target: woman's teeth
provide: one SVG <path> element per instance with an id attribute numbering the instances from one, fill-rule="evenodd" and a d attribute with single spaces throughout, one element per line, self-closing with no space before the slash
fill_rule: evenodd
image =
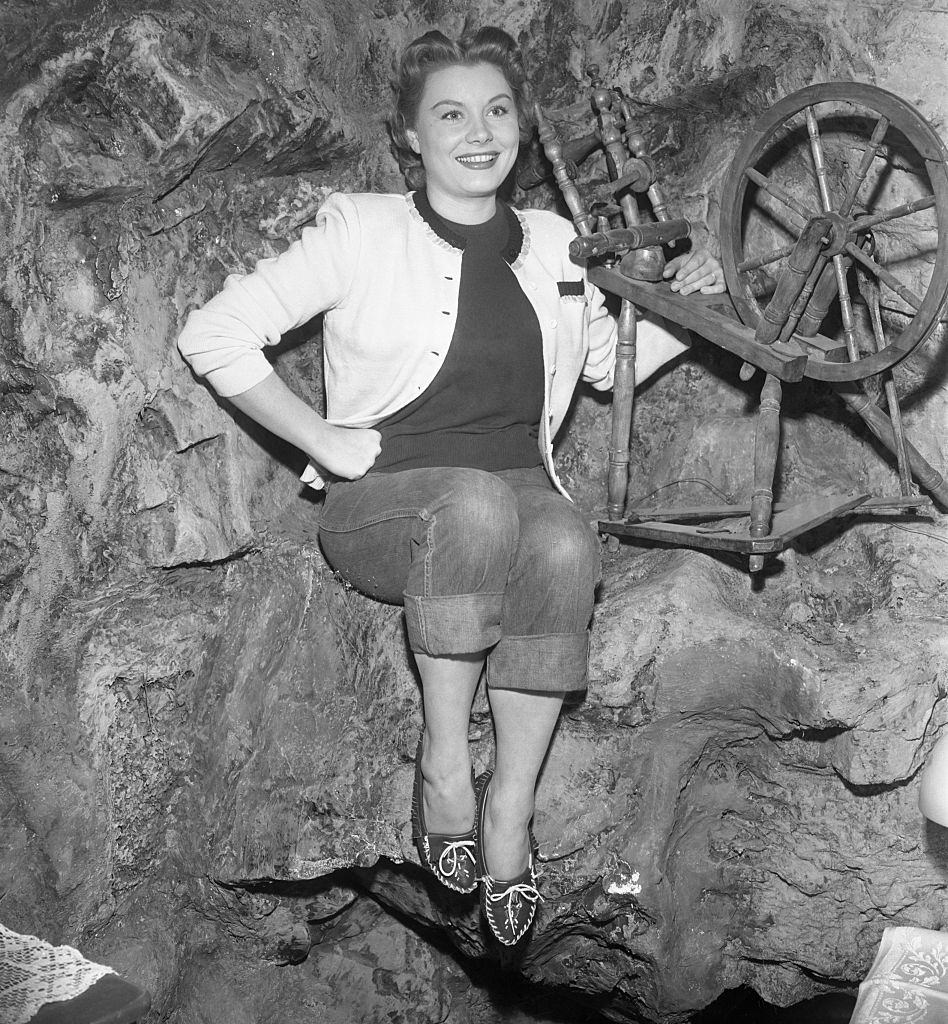
<path id="1" fill-rule="evenodd" d="M 477 165 L 488 164 L 494 161 L 497 154 L 491 153 L 456 157 L 457 161 L 463 164 Z"/>

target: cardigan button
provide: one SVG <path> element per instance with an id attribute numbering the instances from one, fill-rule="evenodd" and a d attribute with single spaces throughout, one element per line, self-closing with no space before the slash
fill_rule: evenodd
<path id="1" fill-rule="evenodd" d="M 551 322 L 551 327 L 555 329 L 558 325 L 558 321 L 554 318 Z"/>

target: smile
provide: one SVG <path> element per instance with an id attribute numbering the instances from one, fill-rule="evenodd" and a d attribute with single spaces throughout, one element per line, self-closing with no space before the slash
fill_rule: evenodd
<path id="1" fill-rule="evenodd" d="M 497 159 L 499 154 L 495 152 L 490 153 L 474 154 L 455 157 L 456 161 L 464 166 L 478 169 L 481 168 L 490 167 Z"/>

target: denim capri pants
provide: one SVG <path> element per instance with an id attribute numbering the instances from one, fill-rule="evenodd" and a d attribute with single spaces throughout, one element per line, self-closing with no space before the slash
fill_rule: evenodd
<path id="1" fill-rule="evenodd" d="M 571 502 L 556 491 L 542 467 L 491 472 L 476 469 L 441 467 L 369 474 L 359 480 L 332 482 L 325 503 L 318 536 L 329 565 L 356 589 L 379 600 L 404 606 L 411 650 L 431 656 L 469 654 L 487 650 L 486 677 L 489 687 L 534 691 L 577 691 L 586 686 L 588 631 L 600 565 L 599 541 L 592 527 Z"/>

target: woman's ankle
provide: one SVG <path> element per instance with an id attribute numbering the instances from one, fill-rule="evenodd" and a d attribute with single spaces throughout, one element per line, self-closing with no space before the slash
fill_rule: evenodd
<path id="1" fill-rule="evenodd" d="M 465 744 L 464 748 L 454 759 L 431 757 L 428 749 L 424 750 L 421 762 L 423 785 L 423 799 L 425 819 L 430 832 L 448 835 L 456 835 L 467 831 L 472 827 L 474 819 L 474 798 L 472 785 L 470 756 Z"/>
<path id="2" fill-rule="evenodd" d="M 482 839 L 485 861 L 484 870 L 496 880 L 508 881 L 521 875 L 529 866 L 531 845 L 528 829 L 533 815 L 533 805 L 532 800 L 516 809 L 512 809 L 501 802 L 494 805 L 492 801 L 493 793 L 489 791 L 482 825 L 484 832 Z"/>
<path id="3" fill-rule="evenodd" d="M 491 819 L 492 824 L 505 831 L 526 830 L 533 818 L 535 809 L 535 795 L 533 787 L 525 787 L 519 779 L 512 785 L 506 787 L 496 774 L 492 777 L 487 800 L 487 812 Z"/>
<path id="4" fill-rule="evenodd" d="M 426 783 L 440 790 L 448 790 L 461 786 L 470 787 L 471 773 L 471 757 L 467 739 L 462 742 L 439 742 L 426 733 L 424 741 L 421 760 L 421 769 Z"/>

